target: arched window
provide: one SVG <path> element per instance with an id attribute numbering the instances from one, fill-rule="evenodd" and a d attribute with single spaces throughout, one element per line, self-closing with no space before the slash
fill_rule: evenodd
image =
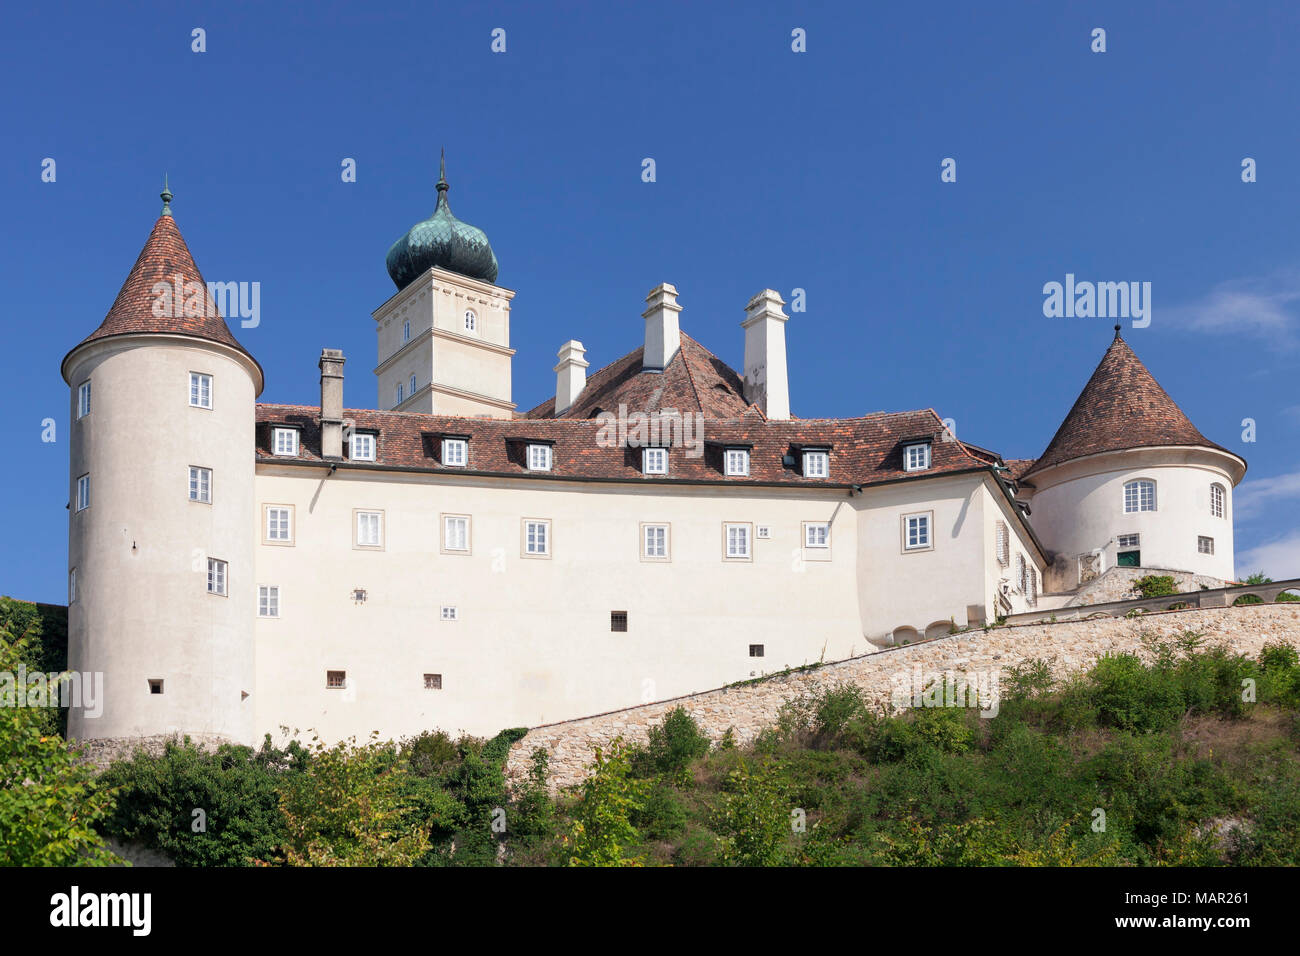
<path id="1" fill-rule="evenodd" d="M 1210 508 L 1212 516 L 1219 518 L 1225 517 L 1225 510 L 1226 492 L 1222 485 L 1216 483 L 1211 485 L 1210 492 Z"/>
<path id="2" fill-rule="evenodd" d="M 1145 479 L 1137 479 L 1124 484 L 1124 513 L 1131 513 L 1153 511 L 1157 511 L 1156 496 L 1156 484 L 1153 480 Z"/>
<path id="3" fill-rule="evenodd" d="M 467 332 L 477 332 L 477 318 L 476 313 L 472 310 L 467 310 L 464 314 L 464 330 Z"/>

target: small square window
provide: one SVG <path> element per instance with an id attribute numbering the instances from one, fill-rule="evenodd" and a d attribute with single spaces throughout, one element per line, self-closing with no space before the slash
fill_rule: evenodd
<path id="1" fill-rule="evenodd" d="M 748 449 L 725 449 L 725 475 L 730 476 L 741 477 L 750 475 L 750 453 Z"/>
<path id="2" fill-rule="evenodd" d="M 829 523 L 804 523 L 805 548 L 825 549 L 829 547 Z"/>
<path id="3" fill-rule="evenodd" d="M 151 695 L 161 695 L 164 691 L 164 679 L 149 679 L 148 682 L 149 691 Z"/>
<path id="4" fill-rule="evenodd" d="M 189 404 L 193 407 L 209 409 L 213 408 L 212 401 L 212 387 L 213 383 L 212 376 L 208 374 L 190 372 L 190 397 Z"/>
<path id="5" fill-rule="evenodd" d="M 258 617 L 269 617 L 274 618 L 279 617 L 279 586 L 259 586 Z"/>
<path id="6" fill-rule="evenodd" d="M 904 470 L 908 472 L 924 470 L 930 468 L 931 452 L 931 447 L 929 443 L 917 443 L 904 446 Z"/>
<path id="7" fill-rule="evenodd" d="M 376 442 L 374 434 L 362 432 L 353 432 L 351 436 L 350 458 L 355 461 L 375 461 Z"/>
<path id="8" fill-rule="evenodd" d="M 371 511 L 356 511 L 356 534 L 355 545 L 359 548 L 369 548 L 378 549 L 383 547 L 383 513 Z"/>
<path id="9" fill-rule="evenodd" d="M 747 523 L 725 523 L 724 528 L 724 559 L 729 560 L 749 560 L 751 556 L 750 538 L 751 526 Z"/>
<path id="10" fill-rule="evenodd" d="M 441 606 L 440 619 L 445 622 L 453 622 L 458 620 L 458 608 L 455 606 Z"/>
<path id="11" fill-rule="evenodd" d="M 76 505 L 76 510 L 80 511 L 89 507 L 90 501 L 90 476 L 88 474 L 80 476 L 77 480 Z"/>
<path id="12" fill-rule="evenodd" d="M 465 467 L 467 463 L 467 448 L 468 442 L 464 439 L 455 439 L 449 438 L 442 441 L 442 465 L 456 467 Z"/>
<path id="13" fill-rule="evenodd" d="M 804 451 L 803 456 L 803 477 L 822 478 L 828 477 L 829 469 L 829 453 L 825 451 Z"/>
<path id="14" fill-rule="evenodd" d="M 326 685 L 327 689 L 345 689 L 347 685 L 346 671 L 332 671 L 327 671 L 326 680 Z"/>
<path id="15" fill-rule="evenodd" d="M 78 404 L 77 419 L 82 418 L 89 414 L 91 409 L 91 385 L 90 381 L 86 381 L 78 387 Z"/>
<path id="16" fill-rule="evenodd" d="M 427 673 L 423 675 L 424 679 L 424 689 L 429 690 L 442 690 L 442 675 Z"/>
<path id="17" fill-rule="evenodd" d="M 524 519 L 524 556 L 541 557 L 550 557 L 550 521 L 544 520 Z"/>
<path id="18" fill-rule="evenodd" d="M 362 604 L 366 603 L 368 595 L 366 589 L 354 589 L 351 593 L 351 599 L 357 604 Z"/>
<path id="19" fill-rule="evenodd" d="M 202 503 L 211 503 L 212 499 L 211 493 L 212 473 L 210 469 L 194 466 L 190 466 L 189 471 L 189 500 Z"/>
<path id="20" fill-rule="evenodd" d="M 903 530 L 903 545 L 905 551 L 922 550 L 927 550 L 931 548 L 930 520 L 930 513 L 904 515 L 902 518 Z"/>
<path id="21" fill-rule="evenodd" d="M 443 550 L 448 552 L 469 553 L 471 541 L 470 534 L 470 518 L 466 516 L 446 515 L 444 519 L 444 529 Z"/>
<path id="22" fill-rule="evenodd" d="M 749 644 L 749 656 L 752 658 L 761 657 L 765 657 L 765 645 L 761 644 Z"/>
<path id="23" fill-rule="evenodd" d="M 298 452 L 298 430 L 293 428 L 282 428 L 278 427 L 273 430 L 273 454 L 277 456 L 296 456 Z"/>
<path id="24" fill-rule="evenodd" d="M 643 474 L 650 475 L 666 475 L 668 470 L 668 452 L 666 448 L 644 448 L 643 453 Z"/>
<path id="25" fill-rule="evenodd" d="M 771 527 L 768 525 L 757 525 L 755 529 L 755 538 L 758 540 L 771 540 Z"/>
<path id="26" fill-rule="evenodd" d="M 529 444 L 527 448 L 527 455 L 528 469 L 535 471 L 550 471 L 552 467 L 553 455 L 551 446 L 543 444 Z"/>
<path id="27" fill-rule="evenodd" d="M 1198 553 L 1210 555 L 1214 555 L 1214 538 L 1205 536 L 1198 536 Z"/>
<path id="28" fill-rule="evenodd" d="M 611 611 L 610 620 L 610 628 L 611 632 L 628 632 L 628 611 Z"/>
<path id="29" fill-rule="evenodd" d="M 212 594 L 222 596 L 227 595 L 227 578 L 228 566 L 227 562 L 219 559 L 209 558 L 207 562 L 207 591 Z"/>
<path id="30" fill-rule="evenodd" d="M 642 558 L 648 560 L 665 561 L 669 559 L 669 527 L 665 524 L 642 524 Z"/>

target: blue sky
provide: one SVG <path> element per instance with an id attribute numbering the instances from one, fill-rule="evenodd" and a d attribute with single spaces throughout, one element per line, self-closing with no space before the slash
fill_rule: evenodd
<path id="1" fill-rule="evenodd" d="M 803 418 L 929 407 L 956 421 L 959 436 L 1016 458 L 1040 454 L 1112 338 L 1111 319 L 1043 317 L 1043 283 L 1078 279 L 1152 282 L 1152 324 L 1125 337 L 1206 436 L 1244 455 L 1251 468 L 1237 495 L 1238 571 L 1300 576 L 1300 127 L 1293 121 L 1300 82 L 1300 10 L 1287 3 L 890 4 L 433 4 L 395 1 L 383 4 L 45 4 L 8 9 L 0 43 L 5 148 L 0 153 L 0 268 L 8 306 L 0 383 L 4 521 L 10 544 L 0 552 L 0 593 L 61 603 L 65 598 L 67 445 L 40 441 L 43 417 L 67 429 L 68 399 L 59 359 L 103 319 L 158 214 L 162 172 L 170 173 L 176 218 L 207 280 L 261 282 L 261 326 L 236 332 L 268 371 L 265 402 L 316 402 L 321 347 L 347 352 L 346 403 L 372 407 L 376 342 L 370 312 L 393 293 L 383 256 L 396 237 L 433 210 L 439 146 L 446 146 L 453 210 L 489 234 L 513 302 L 514 398 L 525 409 L 553 392 L 555 351 L 569 337 L 583 340 L 594 369 L 640 344 L 644 294 L 662 280 L 679 288 L 683 328 L 733 365 L 741 364 L 743 304 L 760 288 L 805 289 L 807 308 L 788 323 L 792 411 Z M 957 182 L 939 182 L 944 157 L 957 160 Z M 357 183 L 340 181 L 343 158 L 357 159 Z M 1241 182 L 1242 158 L 1256 159 L 1258 182 Z M 207 53 L 191 52 L 193 28 L 206 29 Z M 506 53 L 490 51 L 492 29 L 506 30 Z M 56 159 L 57 181 L 41 182 L 43 158 Z M 1106 53 L 1090 51 L 1095 27 L 1106 29 Z M 806 30 L 807 53 L 791 51 L 793 29 Z M 655 159 L 657 182 L 641 181 L 643 158 Z M 1256 442 L 1242 443 L 1242 419 L 1256 420 Z"/>

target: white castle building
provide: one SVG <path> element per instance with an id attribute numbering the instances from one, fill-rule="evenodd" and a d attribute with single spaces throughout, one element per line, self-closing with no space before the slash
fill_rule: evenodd
<path id="1" fill-rule="evenodd" d="M 222 320 L 170 212 L 171 194 L 104 322 L 65 356 L 60 370 L 71 391 L 69 562 L 69 669 L 105 675 L 102 716 L 71 711 L 69 736 L 108 742 L 175 733 L 252 743 L 285 727 L 332 741 L 377 730 L 389 738 L 435 728 L 479 734 L 585 716 L 675 696 L 1069 601 L 1078 588 L 1114 566 L 1171 569 L 1222 582 L 1233 578 L 1232 494 L 1246 462 L 1200 435 L 1118 334 L 1041 458 L 1015 461 L 956 438 L 933 410 L 875 413 L 843 420 L 792 416 L 783 299 L 765 288 L 743 306 L 743 369 L 734 370 L 683 330 L 676 288 L 662 283 L 645 298 L 643 343 L 592 373 L 581 342 L 559 347 L 555 396 L 522 413 L 512 400 L 511 291 L 497 284 L 497 261 L 484 234 L 452 216 L 440 177 L 436 211 L 391 246 L 386 265 L 398 291 L 376 309 L 378 410 L 344 407 L 344 355 L 324 349 L 318 404 L 259 404 L 265 372 Z"/>

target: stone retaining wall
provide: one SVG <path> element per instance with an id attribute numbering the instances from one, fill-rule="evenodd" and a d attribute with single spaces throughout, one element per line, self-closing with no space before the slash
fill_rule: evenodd
<path id="1" fill-rule="evenodd" d="M 969 632 L 886 650 L 757 683 L 712 690 L 677 699 L 535 728 L 511 748 L 506 774 L 516 782 L 526 774 L 533 749 L 543 747 L 550 756 L 550 783 L 555 789 L 580 782 L 592 760 L 592 746 L 606 747 L 617 737 L 643 743 L 649 728 L 659 723 L 670 709 L 683 705 L 715 742 L 732 727 L 739 743 L 747 742 L 774 723 L 783 702 L 819 688 L 849 682 L 861 686 L 869 699 L 882 705 L 890 700 L 896 675 L 910 675 L 917 666 L 924 672 L 994 672 L 1031 658 L 1054 659 L 1053 669 L 1058 678 L 1087 667 L 1107 653 L 1140 650 L 1143 633 L 1169 637 L 1191 630 L 1204 634 L 1208 644 L 1224 644 L 1252 657 L 1269 641 L 1285 640 L 1300 648 L 1300 603 L 1190 610 L 1146 615 L 1140 619 L 1114 619 L 1030 625 Z"/>

